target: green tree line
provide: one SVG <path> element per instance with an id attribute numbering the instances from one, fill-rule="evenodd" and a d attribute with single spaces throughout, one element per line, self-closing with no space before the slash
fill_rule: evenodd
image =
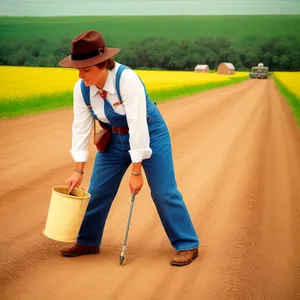
<path id="1" fill-rule="evenodd" d="M 176 70 L 193 70 L 196 64 L 208 64 L 211 69 L 216 69 L 220 62 L 232 62 L 238 70 L 250 69 L 253 65 L 257 65 L 259 61 L 270 67 L 270 71 L 300 71 L 300 38 L 297 36 L 276 36 L 260 41 L 256 40 L 254 37 L 244 38 L 242 43 L 238 45 L 232 45 L 228 39 L 224 38 L 201 37 L 191 41 L 186 40 L 178 41 L 170 40 L 166 38 L 147 38 L 136 42 L 127 46 L 117 55 L 116 60 L 133 68 L 142 68 Z M 70 54 L 71 46 L 71 39 L 65 39 L 56 43 L 50 42 L 45 39 L 39 39 L 32 41 L 12 42 L 8 43 L 4 40 L 0 41 L 0 65 L 22 66 L 58 67 L 58 61 Z"/>

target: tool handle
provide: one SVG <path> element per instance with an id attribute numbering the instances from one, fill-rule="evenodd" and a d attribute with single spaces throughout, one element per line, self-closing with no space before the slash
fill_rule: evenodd
<path id="1" fill-rule="evenodd" d="M 135 195 L 133 191 L 131 197 L 131 202 L 134 202 L 135 198 Z"/>
<path id="2" fill-rule="evenodd" d="M 126 249 L 126 246 L 128 235 L 131 219 L 133 208 L 134 201 L 135 197 L 135 195 L 136 194 L 132 193 L 130 206 L 130 210 L 128 220 L 126 231 L 126 232 L 124 240 L 124 245 Z"/>

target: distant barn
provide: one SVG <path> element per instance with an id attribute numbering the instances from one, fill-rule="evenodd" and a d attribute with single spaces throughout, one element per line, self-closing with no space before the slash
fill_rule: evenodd
<path id="1" fill-rule="evenodd" d="M 198 64 L 194 69 L 195 72 L 207 73 L 210 72 L 209 66 L 207 65 L 202 65 Z"/>
<path id="2" fill-rule="evenodd" d="M 220 74 L 227 75 L 231 75 L 235 74 L 235 68 L 233 64 L 232 63 L 222 62 L 224 63 L 220 63 L 217 69 L 217 73 Z"/>

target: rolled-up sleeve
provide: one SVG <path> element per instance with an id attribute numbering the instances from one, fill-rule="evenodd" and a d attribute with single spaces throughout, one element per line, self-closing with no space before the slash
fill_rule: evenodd
<path id="1" fill-rule="evenodd" d="M 125 109 L 127 121 L 129 129 L 129 140 L 130 148 L 129 152 L 131 159 L 133 163 L 141 162 L 142 160 L 150 158 L 152 154 L 152 151 L 150 147 L 150 140 L 147 121 L 146 98 L 144 88 L 138 76 L 132 70 L 128 69 L 123 72 L 120 82 L 120 91 L 123 102 Z"/>
<path id="2" fill-rule="evenodd" d="M 73 158 L 75 162 L 84 162 L 88 161 L 89 154 L 88 147 L 89 140 L 89 136 L 93 127 L 93 119 L 88 108 L 85 103 L 82 96 L 80 86 L 80 80 L 78 80 L 74 87 L 73 94 L 73 105 L 74 117 L 72 127 L 72 148 L 70 149 L 70 153 Z"/>

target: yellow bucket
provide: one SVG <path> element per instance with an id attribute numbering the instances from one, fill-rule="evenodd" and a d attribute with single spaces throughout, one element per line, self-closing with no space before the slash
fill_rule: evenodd
<path id="1" fill-rule="evenodd" d="M 69 187 L 60 186 L 52 187 L 52 194 L 45 227 L 44 231 L 44 235 L 51 239 L 58 241 L 65 242 L 74 242 L 76 239 L 80 229 L 90 198 L 90 194 L 82 189 L 74 188 L 69 196 L 68 193 Z"/>

